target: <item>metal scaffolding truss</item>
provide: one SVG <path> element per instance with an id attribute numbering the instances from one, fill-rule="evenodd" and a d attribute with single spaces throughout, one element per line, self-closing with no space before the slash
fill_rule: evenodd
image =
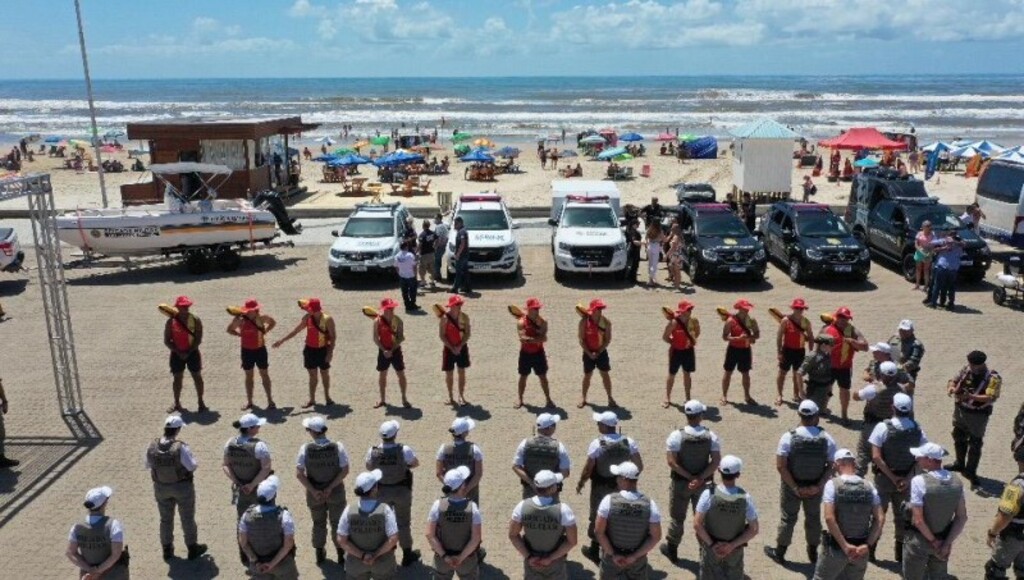
<path id="1" fill-rule="evenodd" d="M 57 395 L 62 416 L 79 415 L 84 409 L 63 264 L 56 224 L 56 209 L 49 174 L 31 174 L 19 178 L 0 180 L 0 201 L 20 197 L 27 197 L 32 227 L 37 264 Z"/>

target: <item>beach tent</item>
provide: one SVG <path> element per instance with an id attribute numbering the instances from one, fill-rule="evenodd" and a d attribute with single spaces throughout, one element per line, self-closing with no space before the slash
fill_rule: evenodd
<path id="1" fill-rule="evenodd" d="M 599 135 L 605 139 L 610 145 L 615 146 L 617 143 L 618 138 L 615 130 L 608 128 L 604 128 L 599 131 Z"/>
<path id="2" fill-rule="evenodd" d="M 968 146 L 961 147 L 951 152 L 952 156 L 957 158 L 968 159 L 972 158 L 976 155 L 980 154 L 984 159 L 991 155 L 987 152 L 979 149 L 971 145 L 966 145 Z"/>
<path id="3" fill-rule="evenodd" d="M 947 143 L 941 141 L 937 141 L 923 147 L 922 151 L 929 153 L 936 151 L 940 152 L 945 151 L 952 150 L 954 147 Z"/>
<path id="4" fill-rule="evenodd" d="M 738 192 L 766 193 L 791 192 L 792 184 L 792 166 L 794 143 L 801 136 L 773 119 L 764 118 L 730 131 L 735 138 L 733 160 L 733 186 Z"/>
<path id="5" fill-rule="evenodd" d="M 989 154 L 985 156 L 1001 153 L 1005 148 L 986 140 L 971 142 L 969 145 L 982 152 Z"/>
<path id="6" fill-rule="evenodd" d="M 718 143 L 716 138 L 712 136 L 705 136 L 680 144 L 680 147 L 686 147 L 689 159 L 716 159 L 718 156 Z"/>
<path id="7" fill-rule="evenodd" d="M 837 149 L 844 149 L 853 150 L 868 149 L 901 150 L 907 148 L 905 143 L 888 139 L 874 128 L 870 127 L 861 127 L 859 128 L 852 128 L 836 137 L 820 141 L 819 146 Z"/>

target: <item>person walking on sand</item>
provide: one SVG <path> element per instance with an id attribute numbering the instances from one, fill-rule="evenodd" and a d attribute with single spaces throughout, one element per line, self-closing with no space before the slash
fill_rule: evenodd
<path id="1" fill-rule="evenodd" d="M 526 313 L 517 318 L 517 333 L 520 344 L 520 348 L 518 364 L 518 397 L 514 408 L 518 409 L 524 407 L 524 394 L 528 376 L 532 373 L 536 374 L 539 380 L 542 391 L 545 397 L 545 406 L 549 408 L 556 407 L 551 398 L 547 376 L 548 366 L 544 344 L 547 340 L 548 324 L 546 320 L 540 316 L 541 302 L 538 298 L 529 298 L 526 302 Z"/>
<path id="2" fill-rule="evenodd" d="M 447 311 L 440 317 L 439 326 L 439 336 L 443 344 L 442 357 L 442 369 L 445 374 L 446 386 L 449 398 L 447 404 L 454 407 L 456 403 L 453 394 L 454 372 L 457 366 L 458 378 L 458 405 L 463 406 L 469 404 L 465 397 L 466 379 L 466 369 L 470 367 L 470 356 L 468 344 L 471 334 L 470 317 L 460 309 L 465 301 L 462 296 L 457 294 L 449 297 L 447 305 Z"/>
<path id="3" fill-rule="evenodd" d="M 612 394 L 612 384 L 610 374 L 611 366 L 607 349 L 612 339 L 612 325 L 610 320 L 603 315 L 607 306 L 603 300 L 598 298 L 591 301 L 586 312 L 586 317 L 582 318 L 578 325 L 578 340 L 583 350 L 582 360 L 583 366 L 583 375 L 581 387 L 581 398 L 576 408 L 582 408 L 587 405 L 587 397 L 593 372 L 595 368 L 599 371 L 603 385 L 607 395 L 609 407 L 615 408 L 619 407 Z"/>
<path id="4" fill-rule="evenodd" d="M 722 397 L 720 405 L 729 405 L 728 396 L 732 373 L 738 369 L 741 375 L 745 403 L 749 405 L 757 405 L 750 393 L 751 386 L 750 373 L 752 366 L 752 346 L 760 337 L 759 327 L 756 320 L 750 316 L 749 311 L 753 309 L 753 304 L 745 299 L 740 299 L 734 305 L 735 313 L 728 316 L 723 327 L 722 339 L 728 343 L 724 364 L 724 373 L 722 379 Z"/>
<path id="5" fill-rule="evenodd" d="M 684 400 L 691 400 L 691 376 L 695 371 L 695 346 L 700 333 L 700 325 L 698 319 L 692 316 L 693 304 L 683 299 L 677 306 L 672 319 L 668 321 L 663 333 L 663 339 L 669 346 L 668 352 L 669 368 L 666 380 L 665 395 L 662 407 L 668 409 L 671 405 L 671 397 L 676 375 L 679 371 L 683 370 Z"/>
<path id="6" fill-rule="evenodd" d="M 381 301 L 379 315 L 374 319 L 372 338 L 374 343 L 378 348 L 377 364 L 379 392 L 380 398 L 373 408 L 380 408 L 386 405 L 387 374 L 389 368 L 394 368 L 399 384 L 403 407 L 408 408 L 413 407 L 407 398 L 407 383 L 402 345 L 404 341 L 404 326 L 401 318 L 393 313 L 398 304 L 393 298 L 385 298 Z"/>
<path id="7" fill-rule="evenodd" d="M 199 348 L 202 342 L 203 330 L 201 319 L 190 312 L 193 301 L 187 296 L 181 295 L 175 300 L 174 307 L 177 311 L 175 315 L 169 318 L 165 325 L 164 336 L 164 343 L 170 352 L 169 364 L 172 377 L 173 404 L 167 412 L 183 412 L 187 410 L 180 404 L 180 398 L 183 387 L 183 377 L 185 369 L 189 370 L 195 386 L 198 402 L 198 411 L 201 413 L 209 410 L 204 401 L 204 383 L 202 375 L 202 360 Z"/>
<path id="8" fill-rule="evenodd" d="M 337 340 L 337 333 L 335 323 L 332 317 L 323 311 L 320 298 L 311 298 L 300 302 L 300 306 L 307 312 L 294 329 L 287 335 L 273 344 L 273 348 L 278 348 L 285 342 L 297 335 L 302 329 L 306 329 L 306 337 L 303 352 L 304 366 L 309 374 L 309 399 L 302 407 L 307 409 L 314 406 L 319 372 L 319 379 L 323 382 L 325 402 L 328 406 L 335 404 L 330 395 L 330 369 Z"/>
<path id="9" fill-rule="evenodd" d="M 272 317 L 261 314 L 258 300 L 248 299 L 238 315 L 233 318 L 226 330 L 228 334 L 240 338 L 241 346 L 241 365 L 245 378 L 246 403 L 241 410 L 249 410 L 253 408 L 254 377 L 254 368 L 258 369 L 267 399 L 267 408 L 272 410 L 276 408 L 273 398 L 271 380 L 268 370 L 269 365 L 268 354 L 265 343 L 265 336 L 276 326 L 276 322 Z"/>
<path id="10" fill-rule="evenodd" d="M 801 298 L 795 298 L 791 304 L 792 313 L 782 318 L 776 336 L 779 369 L 777 379 L 777 397 L 775 401 L 775 406 L 781 406 L 783 402 L 783 392 L 786 375 L 792 370 L 793 396 L 793 401 L 797 403 L 806 397 L 800 368 L 804 361 L 806 354 L 806 344 L 813 342 L 814 338 L 810 321 L 803 315 L 808 307 L 805 301 Z"/>

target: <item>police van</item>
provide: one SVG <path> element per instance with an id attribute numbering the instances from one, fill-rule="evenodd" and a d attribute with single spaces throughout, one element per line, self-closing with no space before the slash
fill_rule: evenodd
<path id="1" fill-rule="evenodd" d="M 561 280 L 566 273 L 610 273 L 621 279 L 625 279 L 629 268 L 627 246 L 624 234 L 620 227 L 621 211 L 620 202 L 621 196 L 613 183 L 601 181 L 585 181 L 557 180 L 552 182 L 552 212 L 548 223 L 553 226 L 551 248 L 554 259 L 554 275 L 556 280 Z"/>
<path id="2" fill-rule="evenodd" d="M 489 193 L 463 195 L 459 197 L 453 210 L 452 220 L 461 217 L 469 239 L 469 271 L 475 274 L 497 274 L 518 277 L 522 271 L 518 245 L 512 231 L 516 226 L 501 195 Z M 445 251 L 446 279 L 451 282 L 454 278 L 455 264 L 454 254 L 456 249 L 454 228 L 449 233 L 449 244 Z"/>
<path id="3" fill-rule="evenodd" d="M 400 203 L 379 204 L 362 203 L 357 204 L 341 230 L 335 230 L 331 232 L 336 239 L 331 246 L 328 259 L 329 275 L 332 283 L 339 284 L 345 276 L 355 274 L 378 273 L 390 274 L 394 273 L 395 258 L 404 235 L 409 211 Z"/>

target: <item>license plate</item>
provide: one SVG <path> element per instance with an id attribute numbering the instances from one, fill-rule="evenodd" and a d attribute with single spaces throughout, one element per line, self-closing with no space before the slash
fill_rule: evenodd
<path id="1" fill-rule="evenodd" d="M 837 265 L 833 267 L 836 272 L 852 272 L 852 266 L 850 265 Z"/>
<path id="2" fill-rule="evenodd" d="M 745 273 L 748 269 L 744 266 L 730 266 L 729 268 L 729 272 L 732 273 Z"/>
<path id="3" fill-rule="evenodd" d="M 354 272 L 366 272 L 368 268 L 364 265 L 355 265 L 350 268 Z"/>
<path id="4" fill-rule="evenodd" d="M 591 261 L 579 259 L 574 259 L 574 265 L 578 267 L 592 267 L 600 265 L 598 261 Z"/>
<path id="5" fill-rule="evenodd" d="M 974 262 L 973 260 L 961 260 L 961 266 L 973 266 Z"/>

